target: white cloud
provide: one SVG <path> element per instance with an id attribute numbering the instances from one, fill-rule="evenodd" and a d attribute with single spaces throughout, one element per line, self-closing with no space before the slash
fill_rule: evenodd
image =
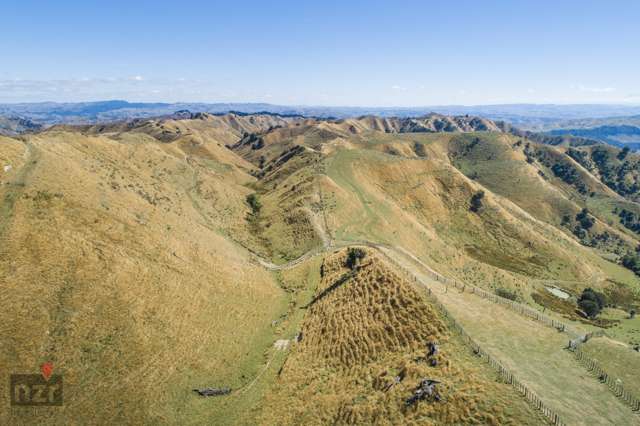
<path id="1" fill-rule="evenodd" d="M 132 80 L 137 81 L 142 81 L 145 79 L 142 76 L 138 75 L 131 77 Z"/>
<path id="2" fill-rule="evenodd" d="M 578 84 L 577 89 L 582 92 L 595 93 L 610 93 L 616 91 L 616 89 L 612 87 L 588 87 L 583 85 L 579 85 Z"/>
<path id="3" fill-rule="evenodd" d="M 394 85 L 390 87 L 392 88 L 390 89 L 402 91 L 406 91 L 407 89 L 404 87 L 398 85 Z"/>

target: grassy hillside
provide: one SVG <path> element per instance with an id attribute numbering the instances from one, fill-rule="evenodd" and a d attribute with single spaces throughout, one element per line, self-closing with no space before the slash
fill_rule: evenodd
<path id="1" fill-rule="evenodd" d="M 472 151 L 449 162 L 450 150 L 457 150 L 458 138 L 445 135 L 418 137 L 394 138 L 394 144 L 358 145 L 353 144 L 339 148 L 326 160 L 327 172 L 333 187 L 327 185 L 326 191 L 334 200 L 330 208 L 329 225 L 337 239 L 370 239 L 402 246 L 433 264 L 483 285 L 515 285 L 514 280 L 522 281 L 528 278 L 590 281 L 591 276 L 601 280 L 609 273 L 598 269 L 617 270 L 616 276 L 634 285 L 638 281 L 622 268 L 606 262 L 595 253 L 581 247 L 572 235 L 558 235 L 563 214 L 577 214 L 582 206 L 562 192 L 567 190 L 560 180 L 548 182 L 516 152 L 497 155 L 488 149 L 501 152 L 511 148 L 506 135 L 476 136 L 486 148 L 482 154 L 484 160 L 472 157 Z M 478 214 L 470 211 L 470 198 L 478 191 L 485 191 L 484 206 Z M 605 223 L 599 225 L 631 246 L 632 241 Z M 427 157 L 417 157 L 412 150 L 414 143 L 423 144 Z M 398 151 L 405 149 L 404 154 L 388 154 L 383 151 L 390 147 Z M 497 283 L 486 280 L 491 275 Z"/>
<path id="2" fill-rule="evenodd" d="M 539 424 L 544 422 L 508 385 L 498 383 L 488 367 L 472 357 L 470 351 L 449 330 L 426 300 L 411 286 L 370 251 L 354 272 L 345 266 L 346 252 L 342 251 L 326 258 L 322 266 L 322 280 L 306 315 L 302 328 L 302 341 L 296 345 L 279 375 L 274 391 L 267 396 L 260 422 L 264 424 L 361 424 L 384 423 L 460 424 Z M 422 402 L 415 407 L 403 408 L 405 400 L 424 376 L 443 382 L 439 386 L 444 402 Z M 436 340 L 441 346 L 437 366 L 429 366 L 426 360 L 420 360 L 425 354 L 425 343 Z M 405 377 L 399 384 L 389 387 L 397 373 Z"/>
<path id="3" fill-rule="evenodd" d="M 3 334 L 0 354 L 3 383 L 11 372 L 36 372 L 43 361 L 53 361 L 56 371 L 64 375 L 66 404 L 62 409 L 45 412 L 49 422 L 58 423 L 70 418 L 83 418 L 89 422 L 144 423 L 153 421 L 165 423 L 205 422 L 212 417 L 208 406 L 192 395 L 192 387 L 211 385 L 240 386 L 258 372 L 264 362 L 264 351 L 271 346 L 275 335 L 270 323 L 287 310 L 287 297 L 273 276 L 255 263 L 244 249 L 223 235 L 246 227 L 244 217 L 248 210 L 243 196 L 251 191 L 234 181 L 242 160 L 226 163 L 221 158 L 227 151 L 207 145 L 198 156 L 188 143 L 161 144 L 151 139 L 129 135 L 118 140 L 53 131 L 30 138 L 28 142 L 2 141 L 2 159 L 14 165 L 9 185 L 3 185 L 2 241 L 0 264 Z M 3 424 L 29 420 L 29 411 L 15 412 L 16 419 L 3 410 Z M 2 406 L 9 406 L 4 392 Z"/>
<path id="4" fill-rule="evenodd" d="M 637 340 L 636 324 L 620 313 L 640 306 L 640 281 L 632 269 L 640 220 L 634 185 L 636 156 L 613 150 L 604 158 L 597 147 L 550 146 L 498 131 L 494 124 L 470 117 L 403 119 L 362 118 L 325 120 L 270 116 L 186 114 L 158 119 L 85 126 L 62 126 L 19 138 L 0 138 L 0 272 L 3 332 L 0 336 L 1 381 L 13 372 L 37 372 L 39 365 L 50 360 L 65 379 L 65 406 L 55 411 L 0 411 L 0 423 L 62 423 L 72 417 L 89 423 L 236 424 L 311 423 L 431 422 L 435 424 L 539 424 L 541 420 L 522 399 L 468 353 L 422 296 L 371 251 L 353 275 L 343 266 L 345 253 L 330 254 L 354 240 L 381 243 L 447 276 L 497 292 L 566 319 L 587 330 L 606 325 L 613 339 L 626 344 Z M 402 402 L 420 376 L 432 374 L 443 380 L 447 404 L 421 404 L 417 410 L 402 411 Z M 580 317 L 575 300 L 586 286 L 603 292 L 610 302 L 597 320 Z M 427 339 L 443 342 L 438 371 L 415 360 Z M 229 396 L 205 399 L 193 393 L 193 388 L 226 386 L 233 390 Z M 403 368 L 408 378 L 389 392 L 381 390 Z M 574 297 L 562 302 L 546 290 L 550 284 Z M 469 312 L 487 313 L 486 306 L 469 301 Z M 545 353 L 532 352 L 533 362 L 544 362 Z M 540 383 L 557 386 L 559 382 L 542 377 Z M 304 339 L 296 345 L 293 338 L 300 330 Z"/>
<path id="5" fill-rule="evenodd" d="M 279 152 L 291 152 L 297 146 L 304 147 L 292 158 L 321 153 L 321 168 L 325 174 L 317 177 L 319 190 L 323 195 L 327 231 L 336 240 L 366 240 L 392 244 L 410 251 L 440 271 L 493 290 L 506 289 L 527 303 L 543 303 L 540 295 L 546 295 L 544 283 L 554 282 L 577 297 L 586 286 L 596 287 L 607 293 L 615 293 L 619 285 L 629 286 L 633 305 L 638 303 L 639 281 L 632 271 L 621 266 L 623 255 L 634 251 L 638 243 L 636 233 L 630 229 L 636 219 L 626 217 L 626 226 L 620 217 L 624 208 L 636 212 L 635 203 L 619 195 L 565 152 L 564 148 L 544 145 L 504 133 L 427 134 L 363 131 L 352 135 L 332 134 L 318 147 L 318 140 L 308 144 L 306 138 L 298 136 L 294 139 L 266 137 L 269 156 L 277 156 Z M 484 193 L 483 206 L 476 212 L 471 211 L 471 198 L 478 192 Z M 585 226 L 581 216 L 584 208 L 590 223 Z M 256 155 L 253 149 L 249 157 L 255 159 Z"/>

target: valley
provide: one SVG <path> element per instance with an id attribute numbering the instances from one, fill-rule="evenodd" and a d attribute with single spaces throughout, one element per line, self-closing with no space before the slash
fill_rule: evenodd
<path id="1" fill-rule="evenodd" d="M 84 423 L 189 424 L 555 424 L 602 424 L 640 424 L 638 412 L 587 370 L 565 346 L 577 336 L 604 331 L 579 346 L 636 398 L 640 398 L 640 384 L 634 372 L 640 364 L 640 324 L 629 313 L 640 308 L 640 268 L 634 269 L 640 238 L 634 225 L 640 216 L 640 155 L 604 145 L 552 145 L 507 132 L 490 120 L 467 116 L 313 118 L 272 114 L 214 114 L 184 112 L 175 116 L 79 125 L 62 124 L 28 134 L 0 137 L 0 273 L 3 329 L 0 338 L 0 380 L 8 382 L 8 373 L 35 371 L 44 361 L 52 361 L 65 380 L 65 405 L 55 410 L 0 410 L 1 424 L 62 424 L 67 419 L 84 419 Z M 479 345 L 542 401 L 536 405 L 477 355 L 449 320 L 449 315 Z M 563 333 L 465 289 L 474 287 L 567 325 Z M 425 400 L 408 407 L 404 404 L 425 376 L 438 381 L 442 401 Z M 607 298 L 596 315 L 587 315 L 579 301 L 587 287 Z M 203 398 L 192 390 L 231 387 L 230 395 Z M 433 366 L 424 359 L 425 344 L 436 341 L 441 349 Z M 568 295 L 566 301 L 548 292 L 552 285 Z M 445 285 L 434 276 L 444 276 L 459 286 Z M 349 260 L 355 247 L 361 251 L 357 260 Z M 2 407 L 10 407 L 3 393 Z"/>

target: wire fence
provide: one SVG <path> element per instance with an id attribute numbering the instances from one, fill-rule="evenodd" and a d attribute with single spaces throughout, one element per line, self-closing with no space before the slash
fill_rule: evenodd
<path id="1" fill-rule="evenodd" d="M 449 286 L 451 286 L 463 292 L 467 291 L 471 293 L 506 307 L 519 314 L 537 321 L 554 328 L 560 332 L 564 332 L 575 338 L 581 335 L 564 323 L 555 319 L 551 318 L 536 310 L 523 304 L 511 300 L 486 291 L 478 287 L 450 279 L 434 272 L 428 270 L 428 274 L 437 281 Z"/>
<path id="2" fill-rule="evenodd" d="M 519 392 L 534 408 L 538 410 L 555 426 L 566 426 L 558 414 L 549 407 L 531 390 L 510 371 L 506 368 L 496 359 L 488 353 L 476 342 L 471 337 L 462 326 L 451 315 L 444 305 L 439 301 L 430 288 L 426 288 L 427 292 L 434 305 L 455 331 L 459 333 L 464 343 L 471 349 L 474 354 L 486 362 L 497 372 L 504 382 L 509 384 Z M 419 284 L 418 278 L 392 258 L 384 256 L 390 261 L 412 281 Z"/>
<path id="3" fill-rule="evenodd" d="M 574 338 L 581 337 L 581 334 L 577 332 L 564 323 L 548 316 L 530 307 L 495 294 L 486 291 L 476 286 L 461 282 L 457 280 L 448 278 L 426 267 L 422 269 L 434 280 L 447 286 L 452 286 L 462 292 L 466 291 L 506 307 L 523 316 L 533 319 L 556 329 L 560 332 L 565 332 Z M 352 241 L 353 244 L 358 244 L 368 246 L 377 249 L 379 252 L 382 247 L 393 250 L 394 248 L 386 244 L 373 243 L 366 241 Z M 389 259 L 397 266 L 405 270 L 405 268 L 385 253 L 381 251 L 382 254 Z"/>
<path id="4" fill-rule="evenodd" d="M 521 304 L 491 293 L 474 286 L 472 286 L 452 280 L 435 273 L 429 273 L 437 281 L 442 282 L 446 285 L 452 285 L 463 292 L 467 290 L 472 293 L 506 307 L 526 317 L 528 317 L 566 333 L 574 338 L 569 344 L 568 348 L 572 350 L 577 360 L 592 373 L 594 373 L 602 383 L 606 384 L 613 394 L 620 399 L 634 411 L 640 411 L 640 399 L 629 393 L 623 386 L 621 380 L 607 373 L 598 363 L 583 352 L 580 348 L 581 344 L 587 342 L 590 338 L 597 337 L 601 337 L 606 334 L 604 330 L 598 330 L 582 335 L 571 329 L 563 323 L 544 315 L 537 311 Z"/>
<path id="5" fill-rule="evenodd" d="M 516 378 L 513 373 L 506 368 L 496 359 L 488 353 L 476 342 L 471 337 L 466 331 L 449 313 L 442 303 L 432 294 L 431 289 L 427 289 L 431 299 L 434 304 L 454 329 L 459 333 L 463 340 L 472 350 L 474 354 L 486 362 L 497 372 L 504 382 L 509 384 L 519 392 L 534 408 L 538 410 L 554 425 L 566 425 L 555 411 L 549 407 L 531 390 L 522 382 Z"/>
<path id="6" fill-rule="evenodd" d="M 597 377 L 617 397 L 630 406 L 633 411 L 640 412 L 640 400 L 623 388 L 621 380 L 609 374 L 593 359 L 588 356 L 580 348 L 581 344 L 594 337 L 605 336 L 604 330 L 599 330 L 582 335 L 561 322 L 547 316 L 527 306 L 486 291 L 475 286 L 463 283 L 443 276 L 431 270 L 427 270 L 427 274 L 435 280 L 447 286 L 452 286 L 462 292 L 466 291 L 506 307 L 521 315 L 533 319 L 567 334 L 573 338 L 569 343 L 568 348 L 572 350 L 578 362 Z M 529 390 L 520 382 L 497 361 L 489 356 L 466 332 L 459 323 L 453 319 L 444 306 L 432 293 L 431 289 L 427 288 L 431 299 L 456 330 L 460 332 L 466 342 L 491 365 L 510 383 L 516 387 L 536 408 L 540 409 L 553 424 L 562 424 L 555 413 L 545 406 L 533 392 Z M 382 254 L 412 281 L 419 283 L 418 278 L 410 271 L 379 248 L 390 246 L 363 241 L 353 241 L 352 243 L 364 245 L 375 249 Z"/>
<path id="7" fill-rule="evenodd" d="M 587 355 L 580 347 L 576 347 L 573 352 L 577 360 L 593 374 L 597 377 L 600 382 L 606 384 L 612 393 L 632 408 L 633 411 L 640 411 L 640 399 L 639 399 L 625 390 L 620 380 L 608 374 L 597 362 L 597 361 Z"/>

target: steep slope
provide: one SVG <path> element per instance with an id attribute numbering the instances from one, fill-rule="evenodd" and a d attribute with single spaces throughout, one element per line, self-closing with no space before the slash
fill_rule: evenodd
<path id="1" fill-rule="evenodd" d="M 559 227 L 564 226 L 564 230 L 570 232 L 574 230 L 575 218 L 583 208 L 588 207 L 597 215 L 601 217 L 590 230 L 591 238 L 606 232 L 623 247 L 634 247 L 634 239 L 627 236 L 623 228 L 607 221 L 608 213 L 597 206 L 599 201 L 620 202 L 624 201 L 615 192 L 605 185 L 599 179 L 577 162 L 561 148 L 538 145 L 528 141 L 505 136 L 501 138 L 473 137 L 459 137 L 452 140 L 450 155 L 455 165 L 467 176 L 481 183 L 492 191 L 513 201 L 539 219 Z M 595 245 L 600 244 L 596 239 L 590 238 L 589 243 Z M 575 148 L 569 148 L 569 152 L 577 152 Z"/>
<path id="2" fill-rule="evenodd" d="M 86 423 L 212 423 L 217 416 L 206 403 L 192 395 L 192 387 L 217 385 L 237 388 L 249 382 L 262 367 L 264 351 L 274 340 L 271 324 L 287 309 L 288 297 L 271 275 L 255 262 L 247 251 L 223 236 L 227 233 L 250 236 L 244 217 L 250 211 L 243 198 L 251 191 L 241 185 L 254 179 L 240 170 L 243 160 L 223 161 L 229 150 L 211 141 L 197 148 L 182 140 L 167 145 L 139 133 L 125 133 L 117 139 L 50 130 L 22 141 L 2 139 L 0 159 L 13 165 L 11 173 L 3 174 L 0 261 L 0 272 L 3 331 L 0 335 L 1 380 L 7 384 L 10 372 L 37 372 L 41 363 L 49 360 L 65 379 L 65 406 L 45 412 L 0 410 L 0 424 L 16 424 L 36 421 L 59 424 L 77 418 Z M 8 393 L 2 392 L 2 407 L 9 407 Z"/>
<path id="3" fill-rule="evenodd" d="M 544 424 L 543 420 L 507 385 L 496 382 L 494 375 L 449 331 L 437 312 L 413 287 L 370 251 L 354 271 L 345 266 L 346 254 L 343 250 L 324 259 L 322 270 L 322 279 L 315 297 L 309 305 L 301 331 L 302 340 L 293 349 L 279 375 L 274 391 L 266 397 L 264 409 L 260 418 L 262 424 L 414 424 Z M 416 407 L 405 408 L 404 403 L 421 379 L 426 377 L 442 382 L 438 386 L 443 402 L 421 402 Z M 440 345 L 436 366 L 431 366 L 424 358 L 427 343 L 435 341 Z M 391 386 L 395 375 L 404 376 L 400 383 Z"/>
<path id="4" fill-rule="evenodd" d="M 630 153 L 628 149 L 621 150 L 601 144 L 585 147 L 568 148 L 565 153 L 601 180 L 606 185 L 614 191 L 622 196 L 634 201 L 640 200 L 640 155 L 634 153 Z"/>
<path id="5" fill-rule="evenodd" d="M 185 136 L 196 134 L 200 135 L 204 134 L 225 144 L 235 143 L 243 134 L 261 132 L 286 125 L 293 120 L 275 115 L 240 115 L 232 113 L 217 115 L 205 113 L 179 112 L 171 116 L 152 119 L 141 119 L 100 124 L 77 126 L 60 125 L 56 128 L 69 129 L 76 129 L 89 134 L 117 134 L 125 132 L 146 134 L 165 142 L 169 142 Z"/>
<path id="6" fill-rule="evenodd" d="M 531 221 L 531 217 L 501 197 L 495 197 L 485 188 L 469 180 L 450 164 L 442 151 L 447 148 L 448 139 L 438 135 L 426 144 L 427 158 L 409 158 L 364 149 L 338 150 L 328 160 L 328 174 L 336 187 L 326 186 L 326 192 L 336 200 L 329 216 L 330 227 L 337 238 L 351 239 L 374 238 L 387 243 L 399 244 L 414 253 L 423 253 L 431 258 L 428 263 L 456 269 L 466 263 L 469 255 L 479 261 L 491 263 L 500 270 L 539 277 L 571 276 L 575 279 L 586 278 L 590 267 L 572 254 L 577 244 L 553 235 L 542 224 Z M 485 190 L 485 208 L 478 213 L 470 212 L 470 199 L 479 190 Z M 428 244 L 438 244 L 438 248 L 429 250 L 424 246 Z M 478 275 L 469 269 L 469 276 Z"/>
<path id="7" fill-rule="evenodd" d="M 567 147 L 553 147 L 507 133 L 487 132 L 394 133 L 390 119 L 365 118 L 322 124 L 311 121 L 267 132 L 255 138 L 246 138 L 232 148 L 256 166 L 255 175 L 260 178 L 258 185 L 268 198 L 271 190 L 277 187 L 279 192 L 296 186 L 292 180 L 281 186 L 283 176 L 295 176 L 291 170 L 305 170 L 309 165 L 318 169 L 316 176 L 307 175 L 308 188 L 316 187 L 317 194 L 300 200 L 304 203 L 321 201 L 326 231 L 335 240 L 372 240 L 402 247 L 444 272 L 492 289 L 507 288 L 524 301 L 539 292 L 541 280 L 566 282 L 565 290 L 579 294 L 585 282 L 612 292 L 620 282 L 636 291 L 640 286 L 633 273 L 615 264 L 638 245 L 634 217 L 640 218 L 638 208 L 603 183 L 601 177 L 567 154 Z M 383 131 L 362 129 L 354 133 L 336 127 L 354 126 L 359 119 Z M 471 199 L 483 192 L 482 208 L 475 212 L 471 210 Z M 580 218 L 586 207 L 588 221 Z"/>

